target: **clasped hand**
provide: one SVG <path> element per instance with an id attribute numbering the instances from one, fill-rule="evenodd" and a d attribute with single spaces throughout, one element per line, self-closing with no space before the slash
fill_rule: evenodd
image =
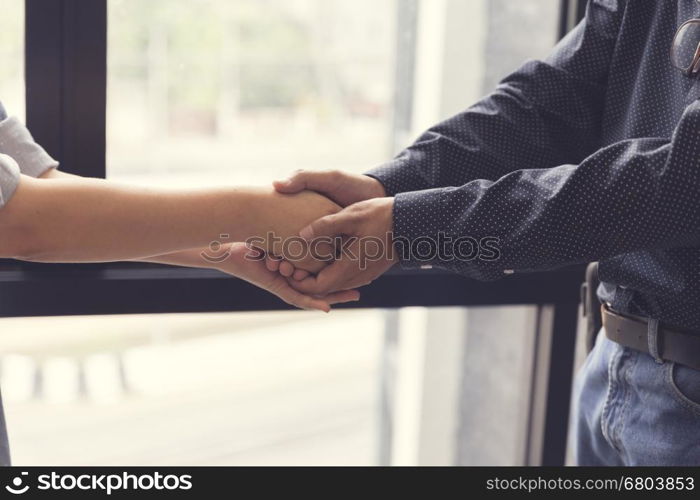
<path id="1" fill-rule="evenodd" d="M 323 216 L 302 229 L 298 235 L 309 243 L 322 242 L 335 245 L 336 259 L 327 264 L 315 275 L 285 260 L 270 255 L 266 262 L 268 270 L 277 271 L 288 280 L 289 285 L 297 291 L 310 296 L 322 296 L 354 289 L 368 284 L 392 267 L 397 261 L 392 240 L 394 198 L 386 196 L 384 188 L 380 182 L 368 176 L 350 174 L 338 171 L 297 171 L 288 179 L 273 183 L 279 193 L 292 194 L 307 190 L 322 194 L 342 207 L 339 212 Z"/>

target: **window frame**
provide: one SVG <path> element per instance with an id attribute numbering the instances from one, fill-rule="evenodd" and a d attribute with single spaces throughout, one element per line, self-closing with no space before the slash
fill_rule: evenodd
<path id="1" fill-rule="evenodd" d="M 107 0 L 25 0 L 25 71 L 27 124 L 37 141 L 61 163 L 62 170 L 85 176 L 105 178 L 106 171 Z M 134 263 L 75 265 L 52 265 L 14 262 L 3 262 L 0 266 L 0 317 L 279 310 L 289 308 L 275 297 L 244 282 L 213 271 Z M 542 433 L 537 444 L 541 452 L 535 461 L 547 465 L 564 464 L 580 283 L 584 268 L 575 266 L 553 272 L 515 275 L 493 283 L 479 283 L 439 271 L 392 271 L 364 289 L 362 302 L 341 307 L 362 308 L 395 308 L 407 306 L 458 306 L 532 304 L 554 311 L 548 335 L 537 335 L 557 356 L 537 360 L 544 371 L 544 406 L 540 416 L 533 415 L 530 427 L 541 425 Z M 559 35 L 563 35 L 582 18 L 586 2 L 582 0 L 560 0 Z M 400 120 L 409 112 L 402 99 Z M 403 77 L 411 72 L 398 67 L 396 75 Z"/>
<path id="2" fill-rule="evenodd" d="M 25 0 L 25 63 L 27 124 L 37 142 L 59 161 L 63 171 L 89 177 L 106 178 L 107 0 Z M 104 314 L 110 303 L 121 305 L 115 311 L 174 312 L 216 310 L 212 307 L 224 307 L 228 310 L 262 310 L 287 308 L 274 297 L 266 300 L 251 291 L 255 288 L 247 284 L 223 286 L 220 282 L 225 276 L 213 271 L 188 269 L 154 264 L 124 263 L 80 265 L 52 265 L 29 263 L 14 263 L 1 266 L 0 281 L 6 285 L 14 283 L 59 283 L 68 276 L 74 277 L 73 281 L 104 283 L 107 291 L 113 282 L 139 282 L 172 285 L 174 280 L 199 281 L 212 288 L 189 308 L 184 300 L 132 296 L 119 299 L 111 292 L 108 302 L 90 301 L 99 311 L 92 314 Z M 366 289 L 363 302 L 347 307 L 399 307 L 405 305 L 484 305 L 569 303 L 578 300 L 579 269 L 574 267 L 552 272 L 516 275 L 494 283 L 478 283 L 438 271 L 394 271 Z M 222 290 L 245 292 L 238 303 L 225 305 L 215 300 L 215 306 L 206 307 L 214 294 Z M 32 305 L 33 316 L 55 314 L 59 308 L 44 303 Z M 90 308 L 75 304 L 64 314 L 91 314 Z M 0 305 L 1 314 L 8 315 L 17 308 L 26 316 L 31 310 Z M 569 18 L 569 0 L 562 0 L 562 23 Z M 411 282 L 410 294 L 401 284 Z M 397 77 L 405 78 L 406 71 L 397 71 Z M 138 306 L 144 299 L 148 305 Z M 411 112 L 403 109 L 402 116 Z"/>

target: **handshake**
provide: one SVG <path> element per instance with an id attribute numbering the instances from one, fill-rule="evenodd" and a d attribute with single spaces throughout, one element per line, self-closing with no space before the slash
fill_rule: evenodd
<path id="1" fill-rule="evenodd" d="M 288 179 L 274 182 L 274 190 L 261 212 L 250 215 L 258 222 L 257 234 L 245 243 L 234 243 L 228 251 L 226 257 L 214 267 L 241 278 L 269 291 L 288 303 L 304 309 L 316 309 L 328 312 L 333 304 L 360 300 L 357 288 L 370 283 L 397 262 L 392 239 L 394 198 L 387 195 L 381 183 L 372 177 L 336 171 L 297 171 Z"/>

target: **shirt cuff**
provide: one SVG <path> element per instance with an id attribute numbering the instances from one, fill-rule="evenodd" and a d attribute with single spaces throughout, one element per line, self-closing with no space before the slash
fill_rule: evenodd
<path id="1" fill-rule="evenodd" d="M 0 208 L 4 206 L 10 199 L 16 190 L 20 180 L 20 170 L 16 161 L 9 156 L 0 153 Z"/>
<path id="2" fill-rule="evenodd" d="M 15 117 L 11 117 L 4 120 L 0 121 L 0 152 L 9 155 L 16 161 L 19 166 L 21 173 L 33 177 L 39 177 L 51 168 L 56 168 L 59 164 L 39 145 L 35 142 L 28 129 Z"/>
<path id="3" fill-rule="evenodd" d="M 402 267 L 413 268 L 436 264 L 436 256 L 430 254 L 430 242 L 436 238 L 441 226 L 440 207 L 442 203 L 442 189 L 431 189 L 431 190 L 407 192 L 397 194 L 394 198 L 393 219 L 393 232 L 395 243 Z"/>
<path id="4" fill-rule="evenodd" d="M 465 219 L 468 209 L 469 200 L 460 194 L 457 188 L 448 187 L 401 193 L 394 196 L 393 223 L 393 233 L 394 247 L 398 255 L 402 267 L 411 269 L 426 267 L 441 268 L 480 280 L 489 281 L 501 278 L 505 274 L 499 263 L 499 253 L 497 247 L 497 239 L 476 233 L 472 234 L 467 228 L 471 225 Z"/>
<path id="5" fill-rule="evenodd" d="M 394 196 L 399 193 L 419 190 L 426 187 L 426 180 L 419 173 L 415 158 L 411 169 L 408 165 L 409 161 L 408 157 L 402 154 L 392 160 L 365 173 L 365 175 L 369 176 L 379 181 L 384 187 L 388 196 Z"/>

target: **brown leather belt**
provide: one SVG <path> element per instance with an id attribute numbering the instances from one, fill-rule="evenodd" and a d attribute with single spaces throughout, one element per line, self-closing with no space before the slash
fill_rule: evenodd
<path id="1" fill-rule="evenodd" d="M 601 308 L 604 328 L 606 335 L 609 339 L 622 345 L 642 352 L 649 353 L 648 336 L 648 322 L 646 318 L 617 313 L 604 304 Z M 700 371 L 700 335 L 666 327 L 659 324 L 658 329 L 657 342 L 659 355 L 663 360 L 675 362 Z"/>

